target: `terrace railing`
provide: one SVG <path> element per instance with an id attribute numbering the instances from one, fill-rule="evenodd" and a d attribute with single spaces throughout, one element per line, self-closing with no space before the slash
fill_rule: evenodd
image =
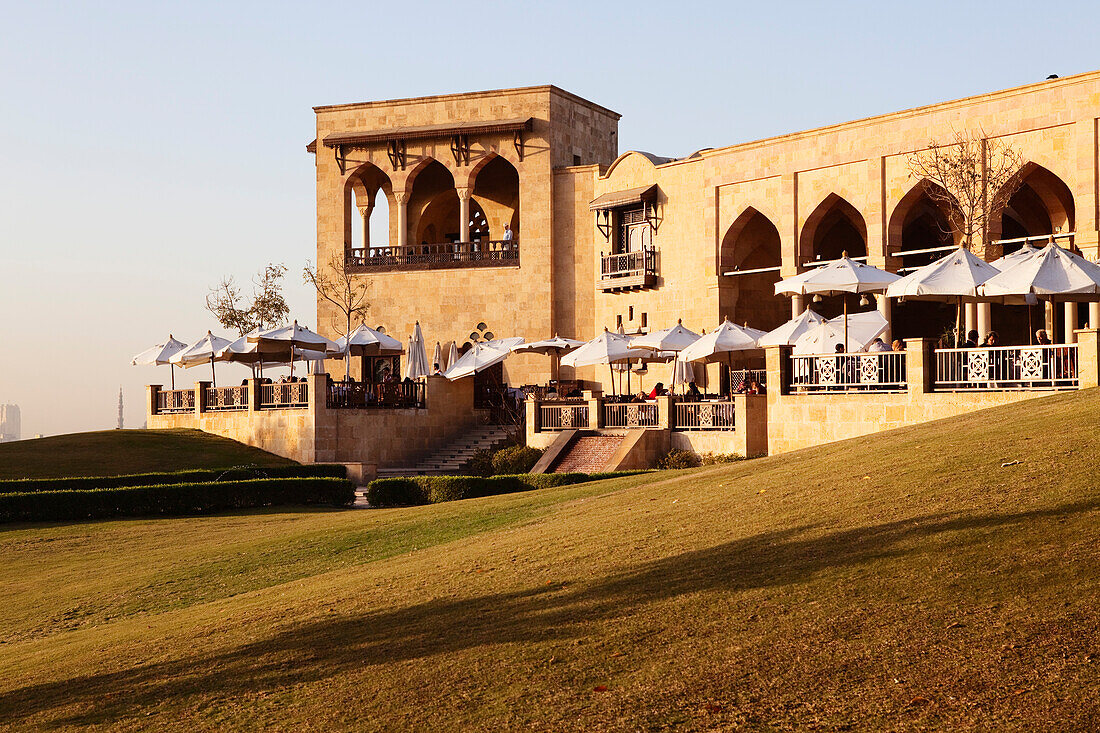
<path id="1" fill-rule="evenodd" d="M 156 393 L 157 413 L 162 414 L 195 412 L 195 389 L 178 389 L 176 390 L 161 390 Z"/>
<path id="2" fill-rule="evenodd" d="M 801 355 L 791 356 L 790 386 L 793 393 L 848 392 L 894 392 L 905 391 L 907 385 L 906 352 L 875 352 L 871 353 L 842 353 L 823 355 Z"/>
<path id="3" fill-rule="evenodd" d="M 469 242 L 395 245 L 348 249 L 346 256 L 346 266 L 350 272 L 365 272 L 503 266 L 514 266 L 519 264 L 519 244 L 517 239 Z"/>
<path id="4" fill-rule="evenodd" d="M 248 410 L 248 396 L 249 388 L 245 385 L 228 387 L 207 387 L 204 397 L 204 409 L 210 411 Z"/>
<path id="5" fill-rule="evenodd" d="M 589 427 L 589 405 L 585 404 L 539 404 L 539 429 L 546 431 L 555 431 L 575 429 L 584 429 Z"/>
<path id="6" fill-rule="evenodd" d="M 1079 386 L 1078 349 L 1076 344 L 940 349 L 935 350 L 934 388 L 938 391 L 992 391 L 1058 389 L 1074 389 Z"/>
<path id="7" fill-rule="evenodd" d="M 303 382 L 264 384 L 260 385 L 260 409 L 289 408 L 304 408 L 308 406 L 308 382 Z"/>
<path id="8" fill-rule="evenodd" d="M 658 404 L 651 402 L 644 403 L 603 403 L 603 423 L 606 428 L 626 428 L 655 427 L 659 426 L 658 413 Z"/>
<path id="9" fill-rule="evenodd" d="M 675 402 L 675 416 L 674 429 L 687 431 L 704 430 L 735 430 L 735 404 L 730 401 L 720 401 L 718 402 Z"/>
<path id="10" fill-rule="evenodd" d="M 425 407 L 425 384 L 421 382 L 368 384 L 359 383 L 347 384 L 338 382 L 328 385 L 327 404 L 328 408 L 393 409 L 420 409 Z"/>

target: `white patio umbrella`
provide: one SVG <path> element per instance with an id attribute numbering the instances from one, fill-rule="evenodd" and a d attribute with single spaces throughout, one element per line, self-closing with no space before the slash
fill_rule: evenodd
<path id="1" fill-rule="evenodd" d="M 294 348 L 316 351 L 323 351 L 335 354 L 340 352 L 336 343 L 302 326 L 301 327 L 296 320 L 290 325 L 255 332 L 244 337 L 251 343 L 256 343 L 258 352 L 265 356 L 271 354 L 285 355 L 290 362 L 291 376 L 293 376 Z"/>
<path id="2" fill-rule="evenodd" d="M 450 365 L 444 375 L 448 379 L 452 381 L 475 374 L 505 360 L 512 352 L 512 348 L 522 342 L 523 338 L 517 337 L 474 343 L 472 348 Z"/>
<path id="3" fill-rule="evenodd" d="M 734 324 L 726 318 L 720 326 L 709 334 L 704 335 L 681 351 L 679 355 L 680 359 L 691 362 L 703 361 L 709 363 L 722 361 L 723 357 L 729 357 L 733 352 L 758 349 L 757 340 L 766 335 L 764 331 Z"/>
<path id="4" fill-rule="evenodd" d="M 891 284 L 886 291 L 887 297 L 923 300 L 957 300 L 956 335 L 961 331 L 963 299 L 974 300 L 978 298 L 980 286 L 1000 272 L 997 268 L 978 257 L 961 245 L 950 254 L 928 265 L 919 268 Z"/>
<path id="5" fill-rule="evenodd" d="M 899 275 L 850 259 L 845 251 L 839 260 L 818 268 L 803 278 L 797 276 L 775 283 L 775 294 L 824 295 L 843 295 L 843 315 L 847 316 L 847 293 L 873 293 L 885 291 L 889 285 L 900 279 Z M 846 318 L 844 324 L 847 329 L 848 323 Z M 849 340 L 845 334 L 845 344 Z"/>
<path id="6" fill-rule="evenodd" d="M 249 364 L 254 370 L 258 367 L 261 375 L 264 366 L 273 367 L 283 366 L 297 360 L 304 360 L 313 364 L 313 369 L 317 368 L 316 362 L 320 361 L 323 368 L 323 361 L 326 357 L 335 355 L 325 350 L 308 350 L 293 346 L 292 359 L 277 353 L 263 353 L 260 349 L 260 345 L 256 342 L 249 342 L 249 336 L 259 333 L 259 328 L 230 343 L 215 354 L 214 360 L 220 362 L 231 362 Z M 336 342 L 330 342 L 335 347 Z"/>
<path id="7" fill-rule="evenodd" d="M 756 342 L 760 347 L 785 345 L 792 346 L 804 334 L 817 325 L 826 322 L 824 318 L 812 310 L 807 308 L 803 313 L 760 337 Z"/>
<path id="8" fill-rule="evenodd" d="M 335 345 L 339 351 L 338 358 L 345 358 L 345 377 L 350 376 L 350 357 L 355 356 L 361 357 L 370 356 L 394 356 L 404 354 L 405 351 L 400 341 L 382 332 L 361 324 L 347 335 L 336 338 Z"/>
<path id="9" fill-rule="evenodd" d="M 415 380 L 425 377 L 430 373 L 424 339 L 419 322 L 416 321 L 413 334 L 409 337 L 406 371 L 406 377 L 410 379 Z"/>
<path id="10" fill-rule="evenodd" d="M 877 310 L 845 316 L 839 316 L 819 324 L 802 335 L 794 344 L 793 353 L 801 355 L 810 354 L 833 354 L 837 343 L 843 344 L 845 351 L 850 353 L 864 351 L 872 341 L 886 331 L 889 325 L 888 321 Z"/>
<path id="11" fill-rule="evenodd" d="M 212 376 L 212 385 L 216 386 L 216 377 L 214 371 L 215 354 L 229 344 L 228 340 L 214 335 L 209 331 L 202 339 L 187 349 L 178 352 L 169 359 L 170 363 L 189 368 L 201 364 L 209 362 L 211 366 Z"/>
<path id="12" fill-rule="evenodd" d="M 618 363 L 651 355 L 653 351 L 647 348 L 633 348 L 627 335 L 610 332 L 605 328 L 603 333 L 563 357 L 560 364 L 573 367 L 601 364 L 607 364 L 610 368 L 612 364 Z M 611 382 L 614 389 L 614 376 L 612 372 Z"/>
<path id="13" fill-rule="evenodd" d="M 451 341 L 448 349 L 447 360 L 447 364 L 446 368 L 449 368 L 456 363 L 459 357 L 457 344 L 453 341 Z"/>
<path id="14" fill-rule="evenodd" d="M 1038 254 L 1042 251 L 1042 247 L 1035 247 L 1025 243 L 1019 250 L 1005 255 L 989 263 L 1000 271 L 1004 270 Z"/>
<path id="15" fill-rule="evenodd" d="M 174 383 L 174 364 L 170 361 L 171 357 L 187 348 L 186 344 L 177 340 L 170 334 L 168 340 L 147 349 L 132 358 L 131 365 L 170 365 L 171 389 L 175 390 Z"/>
<path id="16" fill-rule="evenodd" d="M 442 372 L 442 344 L 437 340 L 433 354 L 432 360 L 433 372 L 435 368 L 439 368 Z"/>
<path id="17" fill-rule="evenodd" d="M 512 349 L 514 353 L 534 353 L 552 356 L 552 379 L 556 380 L 559 378 L 560 362 L 562 356 L 584 345 L 584 341 L 563 338 L 556 335 L 552 338 L 518 345 Z"/>
<path id="18" fill-rule="evenodd" d="M 682 320 L 678 320 L 677 324 L 669 328 L 633 337 L 630 344 L 635 348 L 646 348 L 658 351 L 666 351 L 679 352 L 699 340 L 700 334 L 691 331 L 682 325 Z"/>
<path id="19" fill-rule="evenodd" d="M 689 362 L 684 360 L 678 356 L 671 363 L 669 391 L 675 392 L 677 386 L 685 385 L 696 380 L 696 376 L 694 366 Z"/>

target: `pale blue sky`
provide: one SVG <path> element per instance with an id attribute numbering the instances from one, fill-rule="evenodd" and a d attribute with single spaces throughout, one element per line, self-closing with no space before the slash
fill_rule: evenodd
<path id="1" fill-rule="evenodd" d="M 141 426 L 145 383 L 168 378 L 162 370 L 129 367 L 129 357 L 169 332 L 189 343 L 214 325 L 201 306 L 207 288 L 227 273 L 244 279 L 269 260 L 290 266 L 289 293 L 295 316 L 313 326 L 314 302 L 297 275 L 314 250 L 314 170 L 304 146 L 313 136 L 312 105 L 551 83 L 621 112 L 620 145 L 674 155 L 1023 84 L 1100 68 L 1095 49 L 1100 3 L 997 2 L 543 3 L 265 3 L 193 2 L 3 3 L 4 41 L 0 46 L 0 349 L 0 401 L 21 404 L 24 435 L 114 427 L 118 386 L 125 387 L 127 426 Z M 200 378 L 195 370 L 176 375 L 185 384 Z M 244 376 L 227 367 L 226 382 Z"/>

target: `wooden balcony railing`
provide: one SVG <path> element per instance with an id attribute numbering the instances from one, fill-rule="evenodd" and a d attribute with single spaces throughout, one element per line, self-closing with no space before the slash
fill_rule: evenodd
<path id="1" fill-rule="evenodd" d="M 260 384 L 260 405 L 261 409 L 284 408 L 303 408 L 308 406 L 308 382 L 293 382 L 289 383 Z"/>
<path id="2" fill-rule="evenodd" d="M 354 383 L 349 384 L 337 382 L 328 386 L 327 404 L 329 408 L 349 408 L 408 409 L 425 407 L 425 384 L 421 382 L 407 383 L 403 382 L 374 384 Z"/>
<path id="3" fill-rule="evenodd" d="M 190 412 L 195 412 L 195 389 L 178 389 L 176 390 L 161 390 L 156 393 L 157 413 L 162 414 Z"/>
<path id="4" fill-rule="evenodd" d="M 226 387 L 207 387 L 204 402 L 204 409 L 209 411 L 248 410 L 248 396 L 249 388 L 245 385 Z"/>
<path id="5" fill-rule="evenodd" d="M 650 248 L 618 254 L 601 255 L 601 268 L 599 286 L 602 290 L 636 289 L 655 285 L 657 277 L 657 250 Z"/>
<path id="6" fill-rule="evenodd" d="M 346 256 L 346 266 L 349 272 L 368 272 L 501 266 L 515 266 L 519 264 L 519 244 L 517 238 L 506 241 L 489 241 L 423 244 L 414 244 L 402 246 L 384 246 L 348 249 Z"/>

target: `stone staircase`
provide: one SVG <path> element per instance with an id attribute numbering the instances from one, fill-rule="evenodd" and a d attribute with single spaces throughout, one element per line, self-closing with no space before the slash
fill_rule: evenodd
<path id="1" fill-rule="evenodd" d="M 623 442 L 625 436 L 619 435 L 579 435 L 567 449 L 566 453 L 558 458 L 551 470 L 555 473 L 567 473 L 571 472 L 594 473 L 601 472 Z"/>
<path id="2" fill-rule="evenodd" d="M 474 427 L 451 443 L 433 452 L 415 465 L 404 467 L 379 468 L 377 478 L 385 478 L 405 476 L 455 474 L 460 472 L 464 464 L 479 450 L 492 450 L 502 447 L 508 442 L 510 433 L 515 429 L 497 425 L 485 425 Z"/>

